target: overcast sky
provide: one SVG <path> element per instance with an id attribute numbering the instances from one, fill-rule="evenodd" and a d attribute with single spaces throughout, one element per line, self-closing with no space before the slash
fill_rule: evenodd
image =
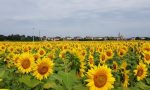
<path id="1" fill-rule="evenodd" d="M 9 35 L 9 34 L 13 34 L 38 35 L 40 30 L 42 37 L 43 35 L 50 36 L 104 36 L 117 36 L 119 32 L 123 34 L 123 35 L 127 37 L 136 36 L 150 36 L 150 0 L 0 0 L 0 34 Z"/>

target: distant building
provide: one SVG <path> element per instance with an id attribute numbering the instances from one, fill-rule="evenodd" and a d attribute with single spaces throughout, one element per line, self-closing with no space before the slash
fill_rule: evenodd
<path id="1" fill-rule="evenodd" d="M 89 36 L 87 36 L 83 39 L 89 40 L 93 40 L 93 37 Z"/>
<path id="2" fill-rule="evenodd" d="M 53 41 L 60 41 L 62 38 L 58 36 L 57 36 L 53 38 Z"/>
<path id="3" fill-rule="evenodd" d="M 76 41 L 83 39 L 82 37 L 78 36 L 77 36 L 72 39 L 74 40 L 78 40 Z"/>
<path id="4" fill-rule="evenodd" d="M 46 35 L 45 37 L 44 35 L 41 39 L 41 40 L 46 41 L 47 39 Z"/>
<path id="5" fill-rule="evenodd" d="M 63 40 L 69 41 L 73 39 L 72 37 L 68 36 L 66 37 L 64 37 Z"/>
<path id="6" fill-rule="evenodd" d="M 48 37 L 47 40 L 49 41 L 53 41 L 54 38 L 52 37 Z"/>
<path id="7" fill-rule="evenodd" d="M 140 37 L 141 40 L 145 40 L 145 37 Z"/>
<path id="8" fill-rule="evenodd" d="M 100 40 L 100 41 L 105 39 L 103 38 L 105 37 L 93 37 L 93 40 Z"/>

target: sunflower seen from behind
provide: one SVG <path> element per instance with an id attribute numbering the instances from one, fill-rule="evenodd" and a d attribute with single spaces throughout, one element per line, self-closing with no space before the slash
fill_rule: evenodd
<path id="1" fill-rule="evenodd" d="M 115 86 L 113 86 L 115 79 L 111 73 L 111 69 L 109 68 L 105 65 L 101 66 L 100 65 L 98 66 L 94 66 L 94 68 L 91 68 L 87 73 L 87 78 L 89 79 L 85 80 L 89 83 L 87 85 L 89 88 L 89 90 L 109 90 Z"/>
<path id="2" fill-rule="evenodd" d="M 122 86 L 126 88 L 127 88 L 129 84 L 129 70 L 124 70 L 122 74 Z"/>
<path id="3" fill-rule="evenodd" d="M 38 80 L 42 80 L 47 78 L 49 75 L 53 73 L 53 68 L 54 64 L 52 60 L 48 58 L 41 58 L 43 59 L 39 59 L 38 58 L 37 63 L 34 69 L 33 76 L 35 76 Z"/>

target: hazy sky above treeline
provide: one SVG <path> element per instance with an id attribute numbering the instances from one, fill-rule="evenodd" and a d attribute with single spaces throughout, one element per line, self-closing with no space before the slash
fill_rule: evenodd
<path id="1" fill-rule="evenodd" d="M 12 34 L 39 35 L 39 30 L 41 34 L 41 35 L 52 36 L 117 36 L 119 32 L 125 36 L 127 37 L 138 36 L 146 36 L 150 37 L 150 0 L 0 0 L 0 34 L 2 34 L 7 35 Z"/>

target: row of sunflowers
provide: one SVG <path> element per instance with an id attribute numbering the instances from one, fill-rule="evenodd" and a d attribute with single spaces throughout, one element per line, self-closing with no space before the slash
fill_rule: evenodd
<path id="1" fill-rule="evenodd" d="M 150 42 L 146 41 L 103 41 L 99 42 L 93 41 L 88 42 L 70 41 L 60 41 L 56 42 L 0 42 L 0 89 L 13 90 L 150 90 Z"/>

